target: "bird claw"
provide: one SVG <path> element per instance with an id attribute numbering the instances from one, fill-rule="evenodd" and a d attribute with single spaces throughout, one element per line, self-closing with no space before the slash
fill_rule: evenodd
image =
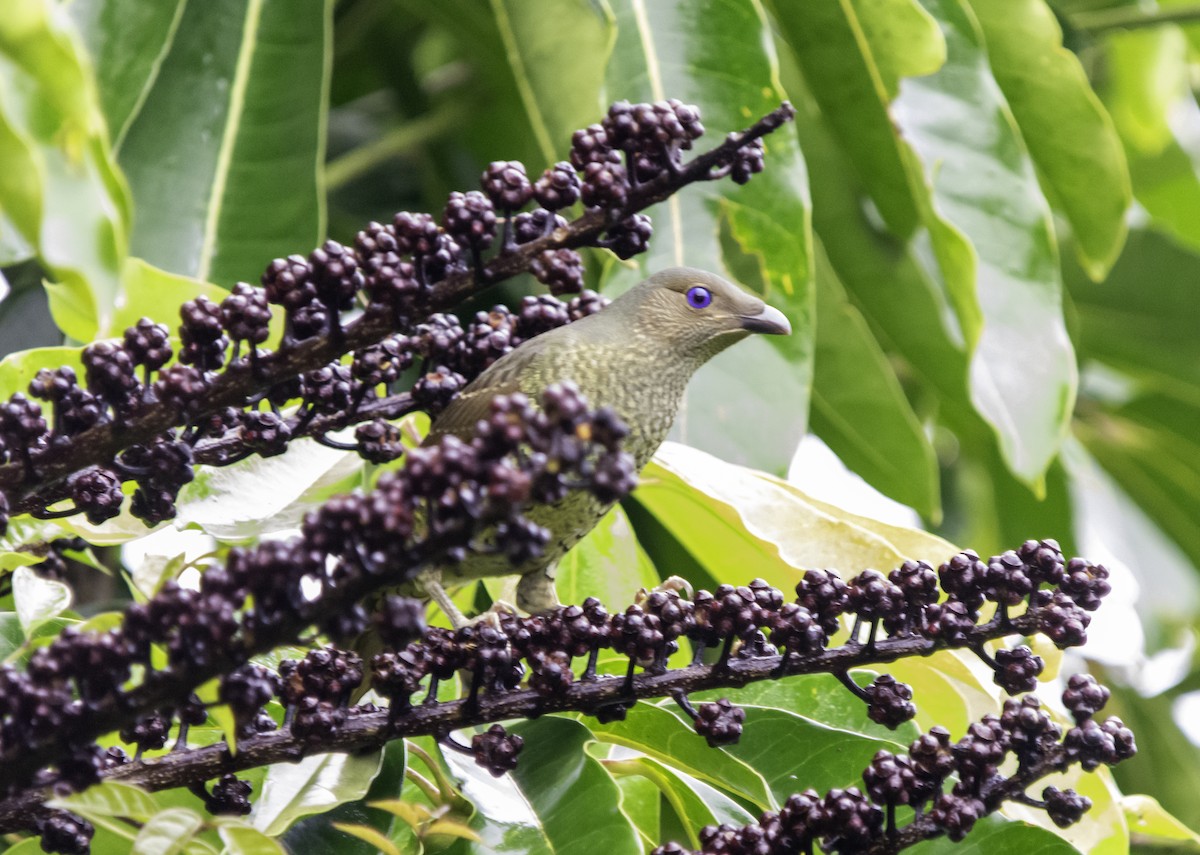
<path id="1" fill-rule="evenodd" d="M 673 574 L 652 588 L 640 588 L 635 597 L 635 602 L 640 605 L 652 594 L 656 592 L 668 592 L 675 593 L 686 599 L 690 599 L 693 594 L 693 587 L 689 581 Z"/>

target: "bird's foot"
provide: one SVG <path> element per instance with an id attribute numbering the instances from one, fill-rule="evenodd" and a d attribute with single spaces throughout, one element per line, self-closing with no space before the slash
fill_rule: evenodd
<path id="1" fill-rule="evenodd" d="M 519 615 L 518 608 L 503 600 L 496 600 L 487 610 L 470 618 L 464 618 L 464 623 L 456 626 L 477 626 L 488 625 L 500 631 L 501 623 L 504 616 L 514 616 Z"/>
<path id="2" fill-rule="evenodd" d="M 672 575 L 662 581 L 652 588 L 640 588 L 635 597 L 635 602 L 640 605 L 652 594 L 658 592 L 666 592 L 675 593 L 686 599 L 691 599 L 693 592 L 693 587 L 689 581 L 681 577 Z"/>

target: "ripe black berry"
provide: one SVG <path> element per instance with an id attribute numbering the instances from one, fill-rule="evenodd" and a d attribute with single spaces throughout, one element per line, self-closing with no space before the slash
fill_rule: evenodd
<path id="1" fill-rule="evenodd" d="M 571 293 L 579 293 L 582 289 L 584 280 L 582 259 L 578 253 L 570 249 L 546 250 L 538 255 L 530 262 L 530 271 L 539 281 L 548 286 L 552 294 L 556 296 Z"/>
<path id="2" fill-rule="evenodd" d="M 498 161 L 490 163 L 481 178 L 482 189 L 494 206 L 502 211 L 514 211 L 523 207 L 528 203 L 534 192 L 526 173 L 524 165 L 517 161 Z"/>
<path id="3" fill-rule="evenodd" d="M 609 249 L 620 259 L 628 259 L 647 250 L 649 241 L 653 235 L 653 227 L 649 216 L 639 213 L 632 215 L 610 227 L 605 234 L 605 238 L 601 245 Z"/>
<path id="4" fill-rule="evenodd" d="M 518 755 L 525 744 L 521 736 L 508 734 L 503 726 L 494 723 L 486 732 L 473 736 L 471 746 L 477 764 L 489 771 L 494 777 L 499 777 L 516 768 Z"/>
<path id="5" fill-rule="evenodd" d="M 448 234 L 460 242 L 476 250 L 486 249 L 491 243 L 496 233 L 496 216 L 491 201 L 479 191 L 471 191 L 467 193 L 451 192 L 443 214 L 443 226 Z"/>
<path id="6" fill-rule="evenodd" d="M 560 162 L 547 169 L 534 185 L 533 194 L 539 205 L 550 211 L 556 211 L 570 206 L 576 203 L 580 197 L 581 182 L 573 166 L 567 162 Z"/>

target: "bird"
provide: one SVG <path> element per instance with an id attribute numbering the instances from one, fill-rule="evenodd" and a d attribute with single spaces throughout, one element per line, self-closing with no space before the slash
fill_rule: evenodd
<path id="1" fill-rule="evenodd" d="M 424 444 L 435 443 L 450 435 L 468 441 L 496 396 L 521 392 L 534 402 L 550 384 L 573 382 L 586 397 L 591 407 L 611 407 L 631 428 L 622 448 L 633 456 L 640 473 L 665 439 L 677 415 L 688 381 L 701 366 L 726 348 L 753 334 L 789 335 L 792 327 L 784 313 L 715 273 L 688 267 L 672 267 L 650 275 L 598 312 L 531 338 L 494 362 L 473 381 L 434 419 Z M 536 505 L 525 511 L 526 518 L 550 531 L 550 538 L 541 554 L 515 567 L 504 554 L 476 552 L 454 565 L 425 570 L 416 583 L 457 626 L 465 620 L 444 590 L 483 577 L 518 575 L 515 607 L 530 614 L 546 613 L 559 605 L 554 585 L 555 569 L 562 556 L 596 526 L 612 506 L 579 489 L 554 505 Z"/>

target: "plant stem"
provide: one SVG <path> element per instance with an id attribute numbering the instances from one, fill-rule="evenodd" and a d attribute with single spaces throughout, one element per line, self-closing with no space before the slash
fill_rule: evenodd
<path id="1" fill-rule="evenodd" d="M 1200 23 L 1200 4 L 1174 8 L 1150 10 L 1139 7 L 1120 7 L 1080 13 L 1070 16 L 1067 20 L 1073 28 L 1095 35 L 1114 30 L 1143 28 L 1171 24 Z"/>
<path id="2" fill-rule="evenodd" d="M 336 190 L 373 169 L 391 158 L 411 152 L 453 127 L 461 118 L 461 110 L 456 107 L 443 109 L 407 122 L 389 131 L 374 141 L 354 149 L 326 164 L 325 169 L 326 186 L 329 191 Z"/>

